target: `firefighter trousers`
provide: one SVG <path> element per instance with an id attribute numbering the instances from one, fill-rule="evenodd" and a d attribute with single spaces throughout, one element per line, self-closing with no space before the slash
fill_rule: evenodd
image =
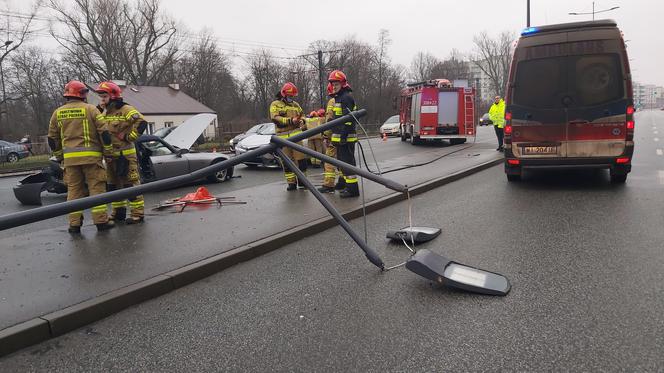
<path id="1" fill-rule="evenodd" d="M 325 154 L 324 148 L 323 145 L 323 140 L 319 138 L 308 138 L 307 141 L 308 148 L 319 153 L 324 154 Z M 310 157 L 311 164 L 314 165 L 321 165 L 321 160 L 317 158 L 313 157 Z"/>
<path id="2" fill-rule="evenodd" d="M 304 172 L 307 168 L 304 154 L 296 151 L 291 148 L 287 147 L 283 147 L 282 150 L 284 154 L 296 164 L 298 165 L 298 168 Z M 288 184 L 296 184 L 297 182 L 296 174 L 283 162 L 281 162 L 282 168 L 284 171 L 284 175 Z M 303 145 L 300 142 L 299 145 Z"/>
<path id="3" fill-rule="evenodd" d="M 107 174 L 108 182 L 107 189 L 110 191 L 140 185 L 140 181 L 137 158 L 127 158 L 128 164 L 128 171 L 126 176 L 119 175 L 117 171 L 117 158 L 114 158 L 107 167 Z M 111 218 L 115 219 L 125 214 L 128 206 L 129 208 L 131 217 L 141 219 L 144 215 L 144 200 L 143 195 L 138 195 L 128 200 L 116 201 L 112 202 L 112 211 Z"/>
<path id="4" fill-rule="evenodd" d="M 337 175 L 337 168 L 333 165 L 326 162 L 324 165 L 324 170 L 323 175 L 324 177 L 323 182 L 323 186 L 331 188 L 335 186 L 335 179 Z M 337 158 L 337 150 L 336 146 L 330 143 L 327 147 L 325 151 L 326 155 L 333 158 Z"/>
<path id="5" fill-rule="evenodd" d="M 337 148 L 337 160 L 347 163 L 351 165 L 356 166 L 355 154 L 355 142 L 346 142 L 342 143 L 338 143 Z M 348 172 L 344 172 L 342 176 L 345 183 L 345 189 L 349 190 L 351 193 L 355 194 L 359 193 L 358 182 L 357 176 Z"/>
<path id="6" fill-rule="evenodd" d="M 106 173 L 100 160 L 98 163 L 70 166 L 65 166 L 63 178 L 67 186 L 67 201 L 74 200 L 89 196 L 97 195 L 105 192 L 106 188 Z M 94 224 L 103 224 L 108 221 L 107 208 L 107 204 L 103 204 L 92 207 L 91 211 Z M 77 211 L 69 214 L 69 225 L 73 227 L 77 227 L 82 225 L 83 211 Z"/>

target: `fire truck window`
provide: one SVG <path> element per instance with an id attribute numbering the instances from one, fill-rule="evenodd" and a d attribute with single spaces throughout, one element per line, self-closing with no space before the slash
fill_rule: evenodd
<path id="1" fill-rule="evenodd" d="M 606 54 L 604 55 L 595 55 L 573 56 L 569 57 L 571 77 L 570 87 L 571 95 L 573 99 L 573 106 L 593 106 L 624 98 L 622 73 L 620 67 L 620 59 L 618 54 Z"/>
<path id="2" fill-rule="evenodd" d="M 567 93 L 567 86 L 566 57 L 557 57 L 522 61 L 518 63 L 516 76 L 514 84 L 513 104 L 530 108 L 545 109 L 555 109 L 563 107 L 563 99 Z"/>

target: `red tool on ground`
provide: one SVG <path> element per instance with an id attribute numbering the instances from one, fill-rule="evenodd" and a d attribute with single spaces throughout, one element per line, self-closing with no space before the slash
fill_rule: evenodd
<path id="1" fill-rule="evenodd" d="M 246 202 L 240 201 L 234 201 L 235 197 L 220 197 L 211 195 L 209 191 L 206 187 L 200 187 L 193 193 L 187 193 L 184 197 L 176 198 L 164 201 L 153 209 L 159 210 L 170 207 L 177 206 L 182 208 L 177 212 L 182 212 L 187 205 L 204 205 L 217 204 L 219 208 L 225 204 L 246 204 Z"/>

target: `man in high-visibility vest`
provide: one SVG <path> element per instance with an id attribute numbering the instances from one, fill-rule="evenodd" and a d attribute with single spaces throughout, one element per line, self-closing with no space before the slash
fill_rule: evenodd
<path id="1" fill-rule="evenodd" d="M 82 82 L 76 81 L 71 81 L 65 85 L 64 96 L 66 103 L 62 106 L 56 109 L 50 119 L 48 133 L 48 143 L 54 155 L 58 160 L 63 162 L 64 170 L 64 181 L 67 186 L 67 201 L 100 194 L 106 191 L 106 174 L 102 161 L 103 156 L 109 157 L 112 152 L 111 137 L 102 120 L 102 116 L 96 107 L 86 102 L 88 90 Z M 91 208 L 93 222 L 99 231 L 107 230 L 114 226 L 113 222 L 109 221 L 106 204 L 101 204 Z M 83 217 L 83 211 L 77 211 L 69 214 L 69 233 L 80 233 Z"/>
<path id="2" fill-rule="evenodd" d="M 110 133 L 113 141 L 113 158 L 107 168 L 108 187 L 109 191 L 126 188 L 140 184 L 140 178 L 136 150 L 134 142 L 147 129 L 147 123 L 141 114 L 132 106 L 123 101 L 121 88 L 115 83 L 108 81 L 99 84 L 96 91 L 100 96 L 104 109 L 103 118 Z M 141 194 L 128 200 L 112 202 L 112 210 L 111 219 L 115 221 L 123 221 L 127 224 L 133 224 L 143 222 L 144 218 L 144 199 Z M 130 210 L 130 216 L 126 217 L 128 203 Z"/>
<path id="3" fill-rule="evenodd" d="M 319 126 L 325 122 L 325 109 L 320 109 L 317 111 L 312 111 L 309 115 L 305 120 L 307 130 L 315 128 Z M 324 154 L 323 138 L 322 134 L 318 134 L 307 138 L 307 144 L 308 148 L 319 153 Z M 310 161 L 312 166 L 320 168 L 321 164 L 320 159 L 314 157 L 310 157 Z"/>
<path id="4" fill-rule="evenodd" d="M 300 133 L 305 126 L 305 122 L 303 118 L 303 111 L 299 104 L 294 99 L 298 93 L 297 87 L 292 82 L 286 82 L 276 96 L 277 99 L 270 104 L 269 113 L 270 118 L 275 125 L 277 137 L 286 139 Z M 285 146 L 282 150 L 286 156 L 297 164 L 299 169 L 304 172 L 308 168 L 304 154 L 303 154 Z M 297 179 L 295 173 L 282 163 L 287 184 L 287 191 L 296 190 L 298 186 L 305 187 Z M 303 145 L 300 141 L 298 144 Z"/>
<path id="5" fill-rule="evenodd" d="M 503 151 L 503 138 L 504 136 L 503 129 L 505 125 L 505 102 L 500 96 L 496 96 L 492 105 L 489 110 L 489 115 L 490 119 L 493 123 L 498 142 L 498 146 L 497 151 Z"/>
<path id="6" fill-rule="evenodd" d="M 336 119 L 348 114 L 357 109 L 354 99 L 351 94 L 352 90 L 347 81 L 346 75 L 341 70 L 333 70 L 327 79 L 332 86 L 332 95 L 334 102 L 331 111 L 331 117 L 328 119 Z M 355 153 L 355 145 L 358 140 L 356 132 L 357 121 L 353 118 L 347 122 L 341 124 L 333 128 L 330 142 L 336 147 L 337 159 L 346 163 L 356 166 Z M 356 175 L 346 172 L 343 173 L 344 188 L 340 193 L 341 198 L 359 197 L 358 179 Z"/>
<path id="7" fill-rule="evenodd" d="M 345 189 L 345 184 L 342 173 L 337 167 L 329 163 L 324 163 L 323 185 L 317 190 L 322 193 L 333 193 L 337 190 L 341 190 Z M 323 133 L 323 143 L 326 155 L 333 158 L 337 158 L 337 150 L 335 144 L 331 142 L 332 130 L 328 130 Z M 334 113 L 333 111 L 335 99 L 332 97 L 334 93 L 332 84 L 328 82 L 327 89 L 327 93 L 330 98 L 327 103 L 324 115 L 326 122 L 334 118 Z M 339 178 L 335 186 L 335 178 Z"/>

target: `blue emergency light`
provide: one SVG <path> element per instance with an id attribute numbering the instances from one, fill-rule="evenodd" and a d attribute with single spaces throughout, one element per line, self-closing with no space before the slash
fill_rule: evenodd
<path id="1" fill-rule="evenodd" d="M 522 36 L 531 34 L 535 33 L 539 31 L 538 28 L 534 27 L 528 27 L 523 30 L 521 34 Z"/>

